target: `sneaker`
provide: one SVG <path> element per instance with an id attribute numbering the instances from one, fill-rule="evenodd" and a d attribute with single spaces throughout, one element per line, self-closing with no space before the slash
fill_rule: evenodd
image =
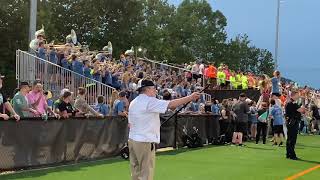
<path id="1" fill-rule="evenodd" d="M 279 147 L 283 146 L 283 142 L 280 142 L 282 143 L 279 143 L 278 147 L 279 145 Z"/>
<path id="2" fill-rule="evenodd" d="M 273 143 L 272 146 L 277 146 L 278 144 L 277 143 Z"/>
<path id="3" fill-rule="evenodd" d="M 300 158 L 296 157 L 291 157 L 288 159 L 295 160 L 302 160 Z"/>

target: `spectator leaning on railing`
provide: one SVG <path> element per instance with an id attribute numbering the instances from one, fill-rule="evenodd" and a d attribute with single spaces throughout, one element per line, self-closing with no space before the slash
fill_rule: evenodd
<path id="1" fill-rule="evenodd" d="M 73 107 L 71 103 L 73 99 L 72 98 L 72 93 L 70 91 L 66 90 L 63 93 L 63 94 L 59 100 L 56 104 L 55 112 L 59 114 L 60 116 L 64 118 L 68 118 L 74 116 L 83 116 L 83 113 Z"/>
<path id="2" fill-rule="evenodd" d="M 114 101 L 113 106 L 113 114 L 111 115 L 116 116 L 123 116 L 127 117 L 128 114 L 126 110 L 125 111 L 126 101 L 126 92 L 122 91 L 120 92 L 119 93 L 119 98 Z"/>
<path id="3" fill-rule="evenodd" d="M 104 97 L 100 95 L 100 96 L 97 97 L 97 103 L 94 108 L 95 110 L 105 116 L 108 116 L 110 112 L 110 107 L 109 105 L 105 103 L 105 99 Z"/>
<path id="4" fill-rule="evenodd" d="M 26 97 L 30 90 L 30 88 L 28 82 L 21 82 L 19 92 L 15 94 L 14 98 L 12 100 L 13 107 L 16 113 L 21 117 L 31 117 L 35 116 L 40 115 L 36 110 L 32 108 L 30 104 L 28 104 L 27 99 L 27 97 Z"/>
<path id="5" fill-rule="evenodd" d="M 52 109 L 48 107 L 47 101 L 45 96 L 43 92 L 43 87 L 40 81 L 35 81 L 33 84 L 32 91 L 31 91 L 26 95 L 28 102 L 31 106 L 31 107 L 37 111 L 37 115 L 41 115 L 46 114 L 48 113 L 53 115 L 58 118 L 59 116 L 59 115 L 53 112 Z"/>
<path id="6" fill-rule="evenodd" d="M 86 102 L 85 97 L 86 93 L 86 89 L 82 87 L 79 87 L 78 90 L 78 95 L 75 101 L 74 106 L 77 109 L 81 112 L 85 113 L 87 115 L 91 115 L 99 117 L 103 117 L 105 115 L 98 113 L 100 112 L 95 111 L 92 107 L 88 106 L 90 105 Z"/>
<path id="7" fill-rule="evenodd" d="M 6 113 L 6 111 L 9 111 L 10 113 L 17 121 L 20 120 L 20 117 L 15 111 L 11 105 L 10 102 L 8 102 L 6 98 L 1 92 L 1 90 L 3 86 L 3 78 L 5 78 L 6 77 L 0 74 L 0 119 L 2 118 L 4 120 L 8 120 L 9 118 L 9 117 Z"/>

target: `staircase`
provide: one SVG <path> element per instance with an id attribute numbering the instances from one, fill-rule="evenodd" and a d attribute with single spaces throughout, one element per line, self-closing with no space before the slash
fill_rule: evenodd
<path id="1" fill-rule="evenodd" d="M 74 93 L 74 97 L 78 96 L 77 95 L 77 90 L 79 86 L 87 88 L 87 93 L 86 98 L 89 105 L 94 105 L 96 101 L 97 96 L 101 95 L 105 97 L 108 103 L 112 93 L 115 89 L 98 81 L 88 78 L 82 75 L 60 66 L 43 59 L 41 59 L 34 55 L 27 52 L 20 50 L 16 50 L 16 77 L 18 84 L 23 81 L 29 82 L 31 84 L 36 80 L 40 80 L 43 84 L 44 90 L 48 90 L 52 92 L 54 100 L 55 99 L 59 98 L 62 89 L 67 88 Z"/>

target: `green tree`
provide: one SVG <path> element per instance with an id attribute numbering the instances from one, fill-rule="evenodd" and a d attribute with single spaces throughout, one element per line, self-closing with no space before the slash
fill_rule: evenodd
<path id="1" fill-rule="evenodd" d="M 211 61 L 227 63 L 232 69 L 260 73 L 271 73 L 274 67 L 272 55 L 269 51 L 255 47 L 246 35 L 227 40 L 227 34 L 225 30 L 227 19 L 219 10 L 213 11 L 209 3 L 205 0 L 185 0 L 177 7 L 170 5 L 167 0 L 43 0 L 38 2 L 38 18 L 37 29 L 41 29 L 42 23 L 45 27 L 46 38 L 48 43 L 53 40 L 57 43 L 65 43 L 65 37 L 74 29 L 81 44 L 89 46 L 91 50 L 99 50 L 106 45 L 108 41 L 112 41 L 114 52 L 114 58 L 133 46 L 141 46 L 147 49 L 147 57 L 158 61 L 167 60 L 174 63 L 190 62 L 199 57 Z M 15 49 L 28 50 L 29 0 L 2 0 L 0 8 L 0 32 L 2 41 L 0 45 L 1 62 L 0 73 L 11 74 L 9 78 L 11 90 L 15 86 L 14 75 Z"/>
<path id="2" fill-rule="evenodd" d="M 252 72 L 256 74 L 268 74 L 268 75 L 272 74 L 272 72 L 274 68 L 274 64 L 272 56 L 272 54 L 268 51 L 264 49 L 260 49 L 255 47 L 256 46 L 252 46 L 250 40 L 249 40 L 247 35 L 243 35 L 243 36 L 238 35 L 235 39 L 231 39 L 227 44 L 225 47 L 225 51 L 222 58 L 223 62 L 227 63 L 231 69 L 238 70 L 240 70 L 244 72 Z"/>
<path id="3" fill-rule="evenodd" d="M 188 61 L 193 60 L 197 57 L 205 58 L 208 52 L 215 54 L 221 49 L 220 47 L 226 40 L 226 33 L 224 29 L 226 25 L 226 19 L 221 12 L 217 11 L 213 12 L 211 6 L 207 1 L 199 0 L 184 0 L 177 9 L 177 12 L 173 22 L 170 26 L 170 34 L 172 42 L 171 46 L 175 49 L 173 56 L 174 60 L 178 62 L 184 62 Z"/>
<path id="4" fill-rule="evenodd" d="M 170 45 L 171 38 L 168 31 L 168 26 L 173 23 L 173 18 L 175 15 L 175 7 L 171 5 L 166 1 L 152 0 L 147 0 L 142 4 L 144 5 L 143 14 L 143 20 L 138 25 L 138 29 L 136 33 L 135 32 L 136 38 L 136 45 L 141 46 L 147 49 L 147 57 L 154 59 L 159 60 L 169 59 L 172 55 L 172 49 Z"/>
<path id="5" fill-rule="evenodd" d="M 0 8 L 0 37 L 1 41 L 0 46 L 0 53 L 1 57 L 0 62 L 1 62 L 0 69 L 0 73 L 6 75 L 4 90 L 7 95 L 11 95 L 12 91 L 16 86 L 15 75 L 15 64 L 16 50 L 18 49 L 27 50 L 29 42 L 28 41 L 29 7 L 29 1 L 21 0 L 2 0 Z"/>

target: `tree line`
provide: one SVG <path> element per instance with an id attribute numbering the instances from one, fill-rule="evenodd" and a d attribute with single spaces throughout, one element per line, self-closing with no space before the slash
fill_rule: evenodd
<path id="1" fill-rule="evenodd" d="M 231 39 L 227 38 L 226 28 L 227 20 L 221 11 L 213 9 L 206 0 L 183 0 L 180 5 L 176 7 L 164 0 L 53 0 L 43 0 L 38 2 L 37 17 L 37 30 L 44 24 L 47 42 L 64 43 L 66 37 L 73 28 L 76 32 L 80 43 L 89 46 L 91 50 L 101 50 L 103 46 L 106 46 L 108 41 L 112 41 L 115 57 L 134 46 L 147 49 L 145 55 L 150 59 L 161 61 L 165 60 L 172 63 L 181 63 L 193 61 L 199 57 L 209 62 L 224 63 L 228 64 L 231 69 L 252 72 L 258 74 L 271 74 L 274 68 L 274 61 L 272 55 L 268 50 L 255 47 L 250 41 L 248 36 L 244 34 Z M 15 72 L 15 49 L 28 50 L 28 44 L 29 14 L 30 0 L 2 0 L 0 10 L 0 30 L 1 38 L 0 49 L 1 61 L 0 72 L 13 75 Z"/>

